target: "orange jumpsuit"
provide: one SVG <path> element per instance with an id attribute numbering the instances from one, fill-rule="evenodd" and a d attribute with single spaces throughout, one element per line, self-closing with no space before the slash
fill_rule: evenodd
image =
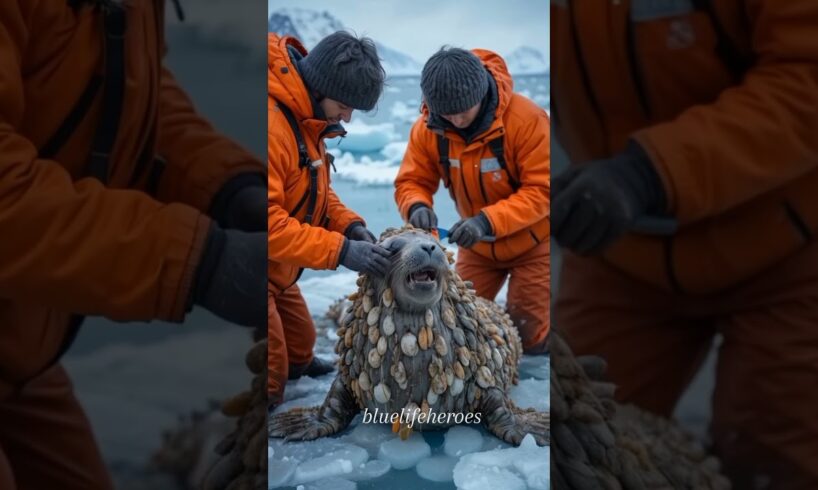
<path id="1" fill-rule="evenodd" d="M 40 153 L 78 103 L 94 75 L 103 73 L 104 41 L 100 12 L 87 3 L 74 11 L 65 1 L 43 2 L 8 0 L 0 4 L 0 207 L 0 488 L 45 488 L 82 489 L 111 487 L 87 422 L 61 367 L 53 365 L 66 344 L 72 314 L 97 315 L 123 321 L 159 319 L 181 322 L 187 309 L 191 286 L 211 221 L 205 214 L 218 190 L 229 180 L 245 173 L 264 174 L 262 162 L 218 133 L 196 111 L 163 64 L 164 1 L 134 0 L 126 4 L 127 28 L 124 40 L 125 79 L 122 113 L 110 160 L 108 184 L 83 175 L 102 108 L 102 92 L 98 91 L 72 133 L 52 156 Z M 158 154 L 167 162 L 163 171 L 154 158 Z"/>
<path id="2" fill-rule="evenodd" d="M 424 104 L 423 112 L 412 128 L 407 149 L 395 183 L 395 198 L 405 219 L 413 205 L 420 203 L 432 207 L 434 195 L 442 178 L 449 189 L 461 217 L 468 218 L 482 211 L 488 219 L 497 240 L 493 243 L 481 242 L 468 249 L 460 249 L 456 268 L 462 277 L 472 281 L 478 294 L 489 299 L 494 298 L 505 280 L 509 276 L 508 310 L 520 331 L 524 349 L 530 352 L 544 350 L 549 324 L 550 285 L 549 212 L 550 150 L 550 128 L 547 113 L 527 98 L 513 92 L 513 81 L 502 58 L 493 52 L 479 49 L 473 51 L 482 60 L 496 83 L 499 100 L 491 126 L 468 143 L 457 133 L 447 129 L 443 135 L 449 142 L 449 157 L 452 163 L 447 177 L 439 162 L 436 129 L 428 127 L 428 109 Z M 507 169 L 503 169 L 490 149 L 489 142 L 502 136 Z"/>
<path id="3" fill-rule="evenodd" d="M 343 234 L 352 223 L 365 221 L 343 205 L 330 186 L 330 157 L 325 150 L 324 138 L 337 136 L 343 128 L 314 117 L 312 99 L 298 73 L 292 56 L 305 56 L 307 52 L 296 38 L 268 34 L 268 276 L 269 280 L 268 329 L 268 395 L 281 398 L 287 378 L 289 364 L 306 364 L 312 360 L 315 329 L 303 298 L 295 284 L 303 268 L 320 269 L 336 269 L 345 239 Z M 309 158 L 306 167 L 300 163 L 296 138 L 279 104 L 291 110 L 304 139 Z M 316 185 L 312 188 L 310 166 L 315 169 Z M 312 193 L 314 197 L 313 210 L 309 209 Z"/>
<path id="4" fill-rule="evenodd" d="M 555 320 L 578 354 L 601 354 L 606 358 L 620 398 L 669 416 L 718 332 L 722 335 L 711 426 L 714 446 L 736 488 L 801 489 L 818 488 L 818 468 L 814 463 L 818 448 L 818 392 L 813 388 L 818 374 L 818 250 L 811 236 L 818 228 L 818 42 L 818 3 L 809 0 L 775 1 L 717 0 L 706 2 L 660 2 L 641 0 L 596 3 L 567 0 L 551 3 L 554 122 L 555 134 L 574 164 L 607 157 L 623 150 L 630 137 L 644 147 L 661 179 L 668 198 L 669 212 L 680 222 L 678 233 L 669 237 L 628 234 L 600 258 L 581 258 L 566 252 L 554 311 Z"/>

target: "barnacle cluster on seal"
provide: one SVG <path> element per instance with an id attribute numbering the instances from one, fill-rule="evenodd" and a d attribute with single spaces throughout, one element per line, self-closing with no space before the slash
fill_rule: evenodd
<path id="1" fill-rule="evenodd" d="M 365 409 L 382 413 L 412 414 L 414 423 L 394 428 L 405 437 L 408 426 L 418 429 L 444 428 L 455 424 L 457 419 L 428 416 L 432 414 L 480 413 L 483 424 L 497 437 L 516 445 L 530 432 L 541 446 L 549 442 L 549 417 L 547 413 L 518 408 L 508 396 L 509 388 L 519 380 L 517 367 L 522 351 L 519 335 L 506 313 L 493 302 L 477 297 L 468 282 L 462 280 L 452 268 L 453 254 L 429 233 L 407 226 L 400 229 L 389 229 L 380 236 L 379 244 L 393 251 L 389 272 L 384 279 L 361 274 L 357 280 L 358 290 L 349 296 L 351 304 L 342 315 L 337 335 L 338 373 L 322 406 L 296 409 L 273 415 L 269 421 L 269 436 L 296 440 L 308 440 L 333 434 L 345 428 L 357 413 Z"/>

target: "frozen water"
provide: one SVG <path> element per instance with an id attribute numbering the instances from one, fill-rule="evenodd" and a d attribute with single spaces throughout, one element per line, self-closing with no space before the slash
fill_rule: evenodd
<path id="1" fill-rule="evenodd" d="M 550 411 L 550 400 L 549 385 L 541 380 L 530 378 L 520 380 L 518 385 L 511 388 L 510 396 L 519 407 L 524 408 L 534 408 L 540 411 Z"/>
<path id="2" fill-rule="evenodd" d="M 431 448 L 424 440 L 421 434 L 414 432 L 408 439 L 404 441 L 397 437 L 381 444 L 378 456 L 378 459 L 385 460 L 391 463 L 392 467 L 396 469 L 406 469 L 411 468 L 422 459 L 431 455 Z"/>
<path id="3" fill-rule="evenodd" d="M 371 457 L 377 457 L 381 443 L 394 439 L 395 435 L 392 431 L 390 425 L 380 424 L 368 424 L 358 423 L 350 433 L 343 437 L 344 440 L 350 443 L 358 445 L 368 450 Z M 360 416 L 355 420 L 360 421 Z"/>
<path id="4" fill-rule="evenodd" d="M 353 480 L 371 480 L 382 476 L 389 472 L 391 466 L 389 462 L 381 460 L 371 460 L 353 469 L 352 472 L 344 476 L 348 479 Z"/>
<path id="5" fill-rule="evenodd" d="M 458 489 L 469 490 L 492 488 L 515 489 L 549 489 L 549 473 L 550 455 L 548 447 L 538 447 L 532 435 L 526 435 L 518 448 L 499 449 L 466 455 L 455 465 L 453 477 Z"/>
<path id="6" fill-rule="evenodd" d="M 304 485 L 298 487 L 303 487 L 304 490 L 357 490 L 357 483 L 341 478 L 327 478 Z"/>
<path id="7" fill-rule="evenodd" d="M 319 457 L 304 462 L 298 465 L 293 476 L 293 484 L 305 483 L 331 477 L 339 476 L 349 474 L 356 468 L 365 463 L 369 457 L 365 449 L 352 445 L 348 445 L 347 447 L 331 452 Z"/>
<path id="8" fill-rule="evenodd" d="M 478 430 L 465 426 L 456 426 L 448 430 L 445 435 L 444 451 L 446 455 L 459 457 L 474 452 L 479 451 L 483 445 L 483 438 Z"/>
<path id="9" fill-rule="evenodd" d="M 458 462 L 458 458 L 450 456 L 435 456 L 423 459 L 416 465 L 416 471 L 420 477 L 430 481 L 441 482 L 445 482 L 452 481 L 454 465 Z"/>
<path id="10" fill-rule="evenodd" d="M 288 458 L 278 459 L 268 458 L 268 488 L 276 488 L 285 485 L 292 477 L 298 465 L 296 460 Z"/>
<path id="11" fill-rule="evenodd" d="M 378 151 L 397 138 L 393 123 L 369 124 L 356 119 L 348 123 L 344 123 L 343 125 L 347 133 L 338 143 L 338 147 L 343 150 L 358 153 L 366 153 Z"/>

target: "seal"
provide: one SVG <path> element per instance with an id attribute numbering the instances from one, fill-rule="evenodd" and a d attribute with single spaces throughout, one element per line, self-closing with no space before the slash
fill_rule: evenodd
<path id="1" fill-rule="evenodd" d="M 436 238 L 424 231 L 407 226 L 401 229 L 388 229 L 380 238 L 381 245 L 394 252 L 386 278 L 359 275 L 358 290 L 348 297 L 352 303 L 341 315 L 336 348 L 339 371 L 321 407 L 298 408 L 269 417 L 269 437 L 283 437 L 289 440 L 309 440 L 334 434 L 346 428 L 355 415 L 363 410 L 408 416 L 392 427 L 405 438 L 412 427 L 421 430 L 445 428 L 456 424 L 457 417 L 443 418 L 439 414 L 480 414 L 480 420 L 490 432 L 508 443 L 518 445 L 526 434 L 532 434 L 539 445 L 547 445 L 549 440 L 549 413 L 516 407 L 507 392 L 518 380 L 518 364 L 522 351 L 520 338 L 508 315 L 497 304 L 476 296 L 468 281 L 463 281 L 452 268 L 454 257 Z"/>

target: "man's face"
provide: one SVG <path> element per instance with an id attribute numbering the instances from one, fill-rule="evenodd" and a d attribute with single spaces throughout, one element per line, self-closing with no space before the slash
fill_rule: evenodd
<path id="1" fill-rule="evenodd" d="M 478 114 L 481 107 L 479 102 L 478 104 L 464 112 L 450 115 L 441 115 L 441 117 L 445 119 L 458 129 L 462 129 L 466 128 L 474 121 Z"/>
<path id="2" fill-rule="evenodd" d="M 350 122 L 352 113 L 354 109 L 338 101 L 325 97 L 319 104 L 321 108 L 326 116 L 327 120 L 330 124 L 336 124 L 342 121 L 346 123 Z"/>

